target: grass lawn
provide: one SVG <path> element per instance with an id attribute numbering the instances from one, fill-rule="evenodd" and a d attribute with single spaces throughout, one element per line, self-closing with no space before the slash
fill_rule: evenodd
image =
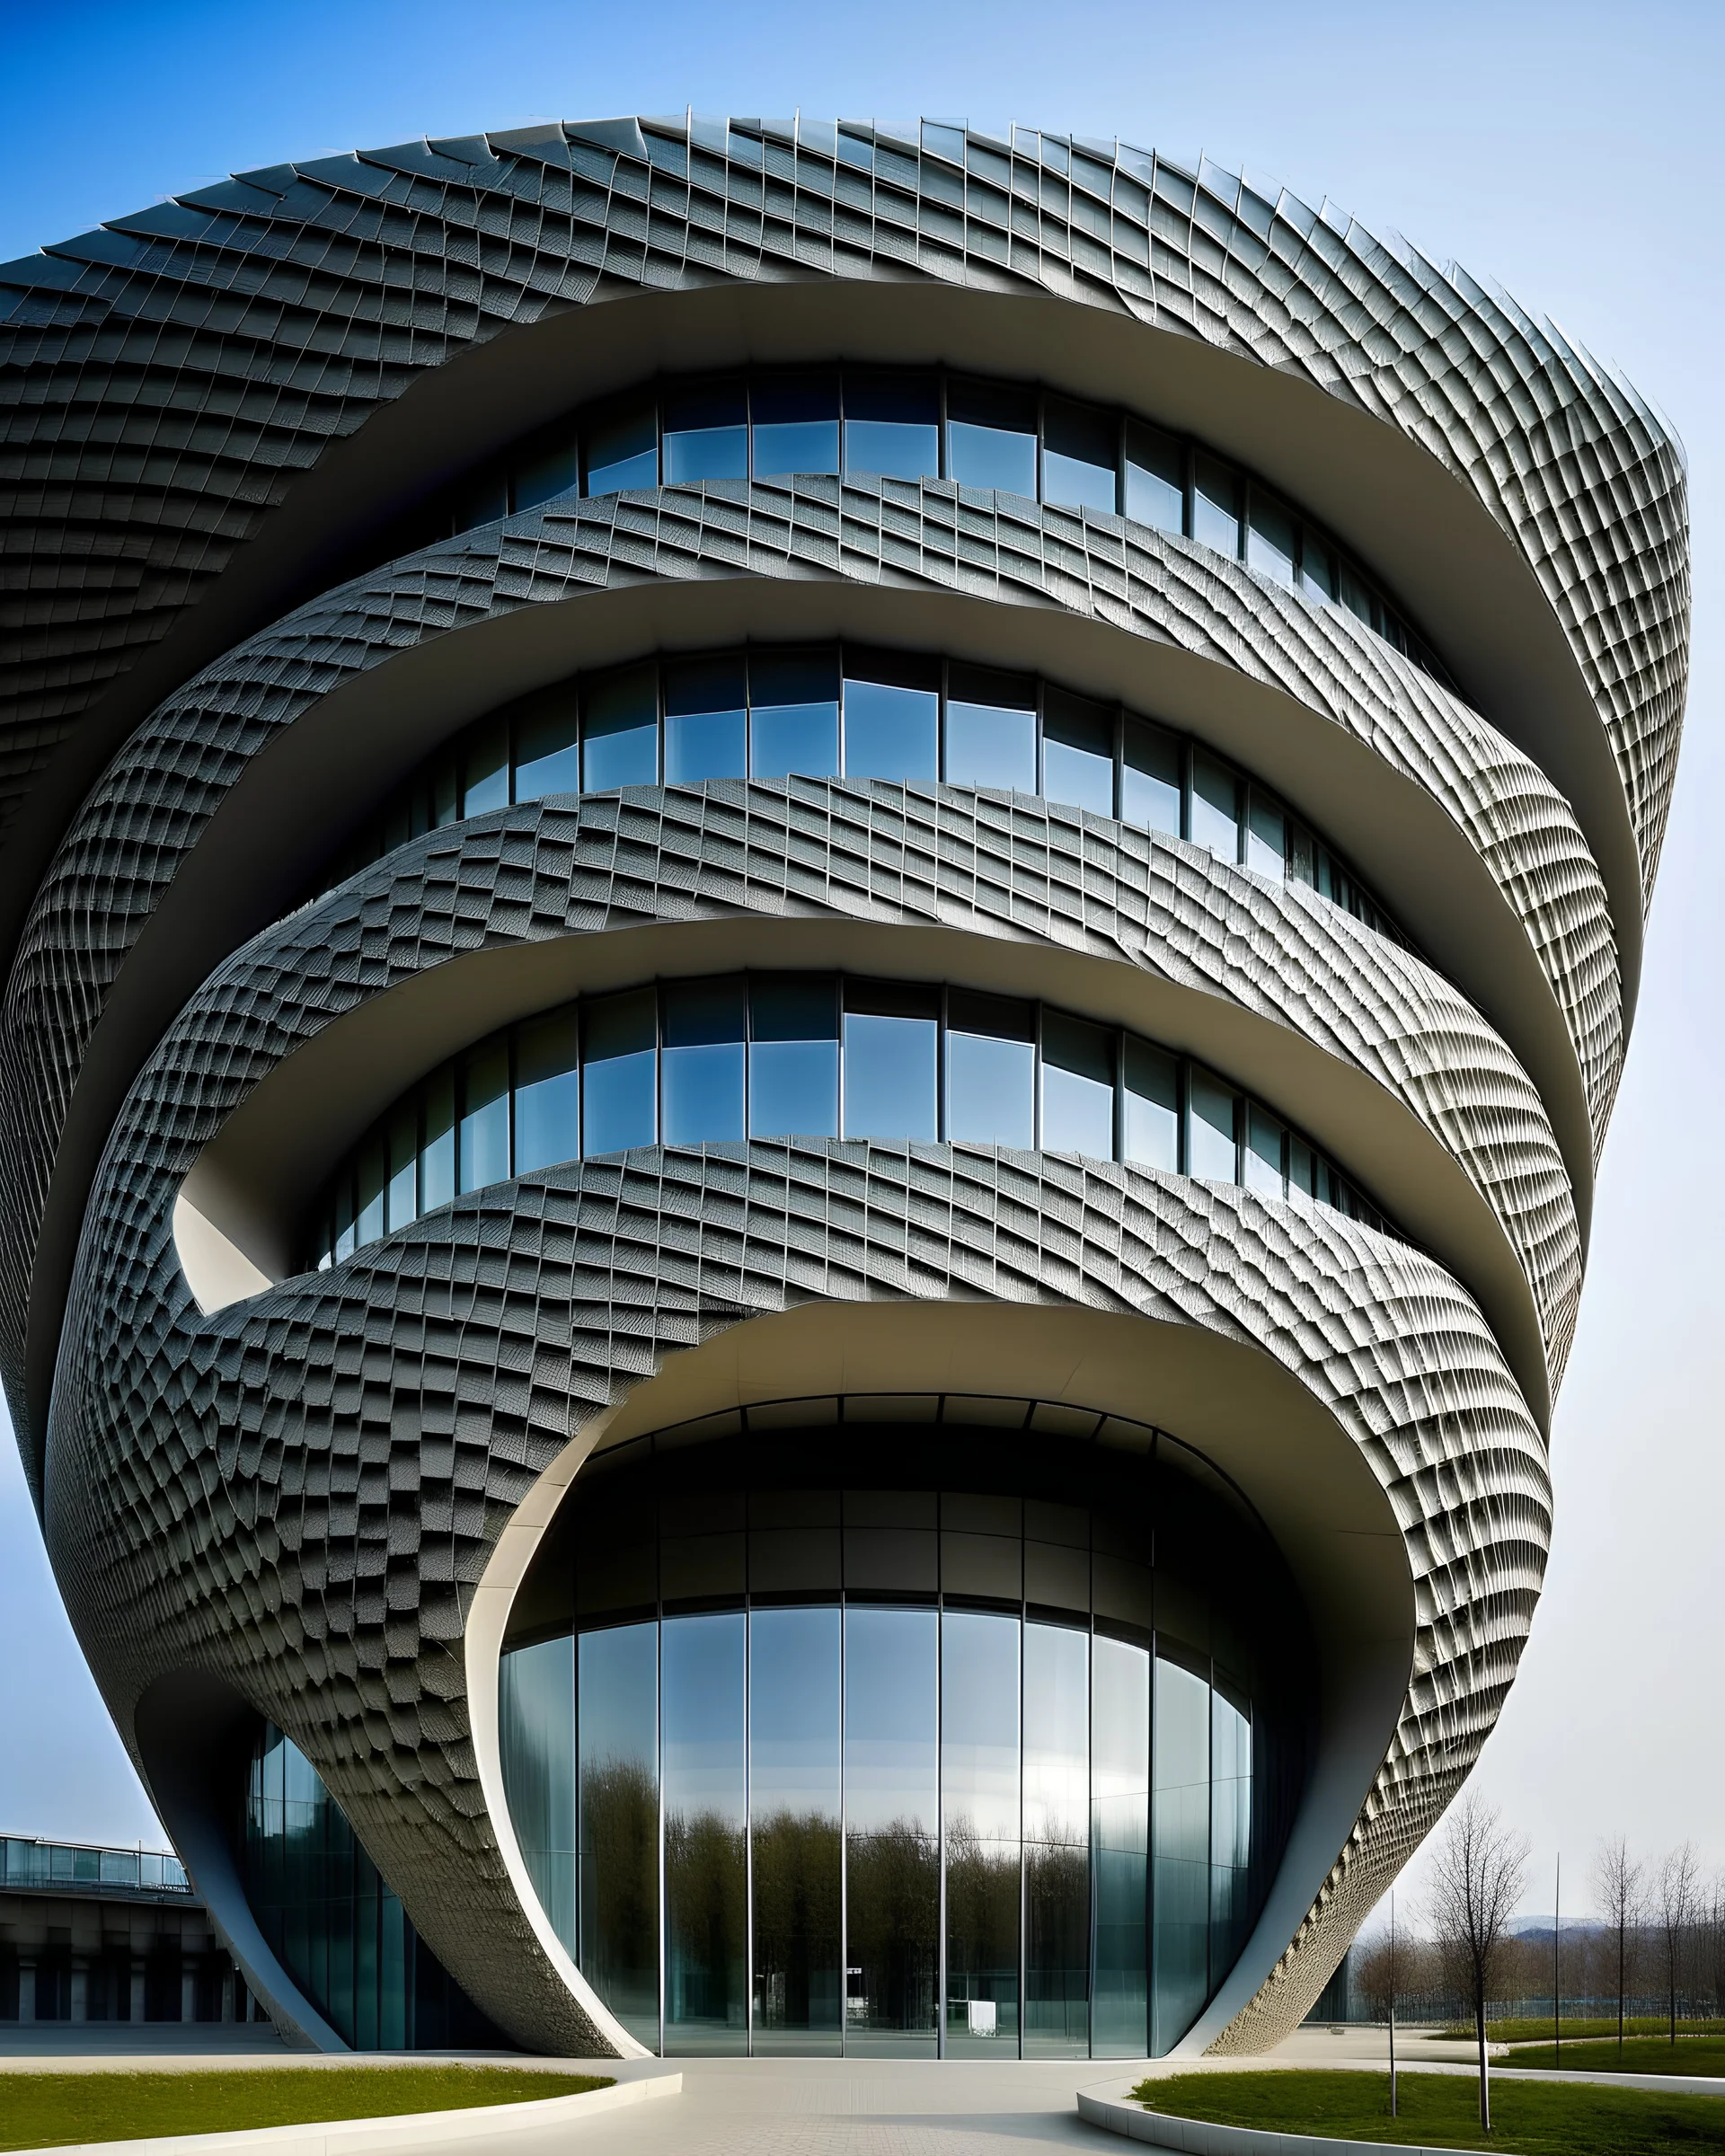
<path id="1" fill-rule="evenodd" d="M 1680 2034 L 1675 2047 L 1667 2037 L 1639 2037 L 1626 2041 L 1620 2051 L 1614 2039 L 1575 2044 L 1567 2037 L 1561 2048 L 1561 2066 L 1566 2070 L 1715 2076 L 1725 2077 L 1725 2037 L 1691 2037 Z M 1549 2043 L 1516 2048 L 1502 2063 L 1519 2067 L 1549 2068 L 1559 2063 Z"/>
<path id="2" fill-rule="evenodd" d="M 0 2151 L 39 2149 L 87 2143 L 371 2117 L 538 2099 L 580 2093 L 613 2085 L 608 2078 L 491 2067 L 393 2065 L 386 2067 L 0 2073 Z"/>
<path id="3" fill-rule="evenodd" d="M 1491 2042 L 1509 2043 L 1549 2041 L 1552 2027 L 1550 2017 L 1489 2021 L 1486 2032 Z M 1561 2026 L 1562 2039 L 1617 2036 L 1615 2017 L 1571 2019 L 1565 2015 Z M 1655 2017 L 1627 2017 L 1624 2027 L 1626 2036 L 1668 2036 L 1668 2020 Z M 1687 2034 L 1725 2036 L 1725 2019 L 1699 2019 L 1677 2022 L 1679 2038 Z M 1476 2034 L 1472 2023 L 1457 2024 L 1428 2033 L 1434 2039 L 1473 2041 Z"/>
<path id="4" fill-rule="evenodd" d="M 1388 2074 L 1351 2072 L 1287 2070 L 1186 2075 L 1140 2083 L 1135 2094 L 1154 2109 L 1217 2123 L 1395 2143 L 1518 2152 L 1518 2156 L 1694 2156 L 1700 2151 L 1725 2151 L 1725 2099 L 1562 2084 L 1494 2082 L 1492 2092 L 1493 2131 L 1488 2145 L 1477 2123 L 1477 2085 L 1470 2076 L 1408 2072 L 1400 2077 L 1400 2117 L 1388 2117 Z"/>

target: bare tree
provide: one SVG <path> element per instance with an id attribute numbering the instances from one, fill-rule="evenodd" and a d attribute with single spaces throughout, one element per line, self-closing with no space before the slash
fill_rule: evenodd
<path id="1" fill-rule="evenodd" d="M 1706 1917 L 1707 1976 L 1713 2018 L 1725 2014 L 1725 1874 L 1715 1874 L 1709 1891 Z"/>
<path id="2" fill-rule="evenodd" d="M 1394 1987 L 1393 1976 L 1393 1960 L 1387 1929 L 1358 1942 L 1350 1966 L 1352 1987 L 1364 2001 L 1373 2021 L 1387 2019 Z"/>
<path id="3" fill-rule="evenodd" d="M 1528 1847 L 1526 1836 L 1507 1832 L 1496 1809 L 1484 1807 L 1470 1790 L 1452 1807 L 1437 1849 L 1431 1875 L 1430 1908 L 1434 1932 L 1474 2019 L 1479 2060 L 1479 2109 L 1482 2130 L 1491 2133 L 1489 2058 L 1486 2028 L 1487 2003 L 1503 1952 L 1509 1922 L 1521 1898 Z"/>
<path id="4" fill-rule="evenodd" d="M 1629 1857 L 1625 1837 L 1621 1835 L 1600 1844 L 1594 1868 L 1595 1888 L 1606 1932 L 1614 1948 L 1618 2016 L 1618 2045 L 1621 2052 L 1624 2034 L 1630 1940 L 1641 1917 L 1643 1866 Z"/>
<path id="5" fill-rule="evenodd" d="M 1687 1933 L 1695 1920 L 1700 1898 L 1699 1867 L 1693 1843 L 1686 1840 L 1666 1856 L 1659 1867 L 1655 1893 L 1655 1910 L 1667 1978 L 1670 2041 L 1675 2047 L 1676 2040 L 1676 2007 L 1680 1966 Z"/>

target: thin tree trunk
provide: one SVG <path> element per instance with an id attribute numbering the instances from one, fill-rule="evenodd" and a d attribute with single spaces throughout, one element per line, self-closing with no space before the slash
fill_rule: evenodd
<path id="1" fill-rule="evenodd" d="M 1476 2026 L 1479 2067 L 1479 2107 L 1482 2130 L 1489 2135 L 1491 2130 L 1491 2120 L 1484 1970 L 1476 1968 Z"/>
<path id="2" fill-rule="evenodd" d="M 1620 1923 L 1618 1930 L 1618 2043 L 1620 2055 L 1623 2046 L 1625 2010 L 1625 1928 Z"/>

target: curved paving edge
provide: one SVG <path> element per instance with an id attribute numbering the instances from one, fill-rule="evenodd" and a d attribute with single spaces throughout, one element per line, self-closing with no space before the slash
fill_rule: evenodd
<path id="1" fill-rule="evenodd" d="M 1446 2145 L 1440 2149 L 1227 2125 L 1158 2112 L 1141 2104 L 1082 2090 L 1075 2098 L 1079 2116 L 1092 2125 L 1152 2147 L 1184 2152 L 1184 2156 L 1380 2156 L 1386 2146 L 1393 2146 L 1411 2156 L 1484 2156 L 1484 2152 L 1461 2150 Z"/>

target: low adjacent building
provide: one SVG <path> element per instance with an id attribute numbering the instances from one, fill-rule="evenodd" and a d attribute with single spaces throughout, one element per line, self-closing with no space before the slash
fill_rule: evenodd
<path id="1" fill-rule="evenodd" d="M 0 1837 L 0 2021 L 24 2023 L 174 2023 L 243 2021 L 263 2018 L 177 1857 L 155 1851 Z"/>

